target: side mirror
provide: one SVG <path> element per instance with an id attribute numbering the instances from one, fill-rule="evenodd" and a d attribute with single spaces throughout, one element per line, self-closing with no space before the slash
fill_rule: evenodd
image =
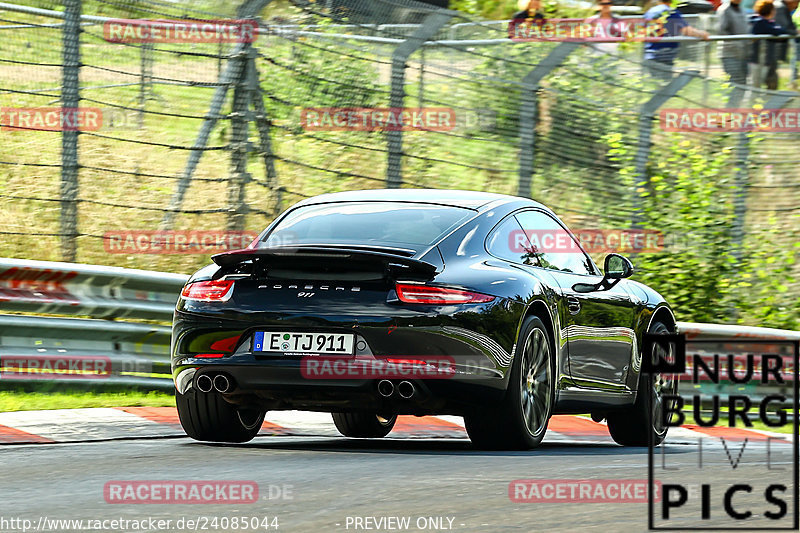
<path id="1" fill-rule="evenodd" d="M 587 293 L 602 290 L 608 290 L 615 286 L 621 279 L 630 277 L 634 272 L 634 268 L 630 260 L 619 254 L 612 253 L 606 256 L 604 266 L 604 277 L 598 284 L 578 283 L 572 286 L 573 290 L 579 293 Z"/>
<path id="2" fill-rule="evenodd" d="M 634 272 L 634 268 L 630 260 L 623 256 L 615 253 L 613 253 L 606 256 L 604 266 L 605 279 L 621 279 L 630 277 Z"/>

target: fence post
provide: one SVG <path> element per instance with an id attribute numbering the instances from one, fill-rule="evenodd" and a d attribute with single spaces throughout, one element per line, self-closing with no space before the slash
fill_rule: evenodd
<path id="1" fill-rule="evenodd" d="M 423 46 L 426 41 L 432 37 L 456 14 L 447 10 L 438 10 L 430 13 L 408 39 L 397 45 L 392 55 L 390 107 L 392 111 L 402 108 L 405 94 L 405 71 L 408 58 L 417 50 Z M 402 166 L 403 132 L 399 130 L 387 132 L 388 150 L 388 158 L 386 184 L 387 188 L 400 188 L 402 181 Z"/>
<path id="2" fill-rule="evenodd" d="M 233 60 L 243 62 L 239 78 L 234 81 L 231 118 L 231 136 L 230 140 L 231 160 L 231 173 L 229 177 L 227 190 L 227 220 L 226 227 L 227 231 L 241 231 L 244 227 L 244 219 L 246 214 L 245 195 L 245 185 L 250 180 L 247 171 L 247 155 L 249 151 L 248 131 L 249 127 L 248 116 L 248 104 L 250 97 L 248 58 L 247 48 L 239 53 L 240 57 Z"/>
<path id="3" fill-rule="evenodd" d="M 78 130 L 66 128 L 62 132 L 62 172 L 60 189 L 61 209 L 60 219 L 61 233 L 61 259 L 68 262 L 75 262 L 77 253 L 77 207 L 78 185 Z M 81 0 L 64 0 L 63 51 L 62 91 L 61 99 L 62 113 L 76 113 L 79 106 L 80 32 Z"/>
<path id="4" fill-rule="evenodd" d="M 144 121 L 145 109 L 147 101 L 153 98 L 153 43 L 142 43 L 140 51 L 141 56 L 140 73 L 139 109 L 138 120 L 138 125 L 141 130 L 144 126 Z"/>
<path id="5" fill-rule="evenodd" d="M 264 160 L 266 179 L 266 187 L 270 190 L 271 198 L 271 205 L 270 209 L 273 215 L 277 215 L 281 209 L 282 201 L 281 190 L 278 186 L 278 179 L 274 161 L 275 157 L 270 136 L 271 124 L 263 102 L 263 94 L 260 85 L 254 57 L 248 64 L 247 68 L 251 71 L 250 82 L 252 86 L 253 105 L 255 112 L 255 120 L 260 139 L 259 150 Z M 255 50 L 251 49 L 253 55 Z"/>
<path id="6" fill-rule="evenodd" d="M 709 89 L 710 69 L 711 53 L 712 41 L 702 41 L 702 44 L 704 52 L 704 65 L 703 88 L 703 105 L 707 107 Z"/>
<path id="7" fill-rule="evenodd" d="M 425 48 L 423 47 L 420 51 L 419 83 L 418 92 L 418 107 L 424 107 L 424 86 L 425 64 Z"/>
<path id="8" fill-rule="evenodd" d="M 246 62 L 241 54 L 250 43 L 238 43 L 232 52 L 225 70 L 219 79 L 217 87 L 212 97 L 211 104 L 195 141 L 183 172 L 177 184 L 160 225 L 160 230 L 169 230 L 173 225 L 176 213 L 181 207 L 183 199 L 191 181 L 192 176 L 202 156 L 212 130 L 220 116 L 220 112 L 228 90 L 230 86 L 240 79 L 246 66 Z M 237 13 L 239 19 L 254 18 L 271 0 L 246 0 L 240 7 Z"/>
<path id="9" fill-rule="evenodd" d="M 734 196 L 733 200 L 734 218 L 731 230 L 732 254 L 736 261 L 737 265 L 741 262 L 743 255 L 744 232 L 745 220 L 747 212 L 747 202 L 749 183 L 749 173 L 747 168 L 749 161 L 749 143 L 751 134 L 743 131 L 739 136 L 739 141 L 736 152 L 736 161 L 737 169 L 734 179 Z M 763 107 L 768 110 L 781 109 L 797 95 L 790 92 L 782 92 L 772 96 Z"/>
<path id="10" fill-rule="evenodd" d="M 518 196 L 529 198 L 531 194 L 531 178 L 533 170 L 535 145 L 535 130 L 537 122 L 538 92 L 541 80 L 564 61 L 568 55 L 577 48 L 578 43 L 572 42 L 562 42 L 553 49 L 536 67 L 526 74 L 522 80 L 522 101 L 520 106 L 519 135 L 520 154 L 518 192 Z"/>
<path id="11" fill-rule="evenodd" d="M 684 71 L 660 89 L 646 102 L 642 105 L 639 116 L 639 122 L 637 149 L 634 162 L 635 168 L 633 194 L 633 214 L 632 227 L 641 227 L 643 222 L 642 203 L 642 196 L 640 189 L 646 185 L 646 168 L 650 153 L 652 132 L 652 123 L 656 113 L 660 107 L 679 92 L 694 77 L 698 75 L 698 71 Z"/>

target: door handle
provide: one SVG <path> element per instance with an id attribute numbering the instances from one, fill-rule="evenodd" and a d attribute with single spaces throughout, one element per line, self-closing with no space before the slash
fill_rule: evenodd
<path id="1" fill-rule="evenodd" d="M 581 306 L 579 299 L 572 297 L 567 297 L 567 306 L 568 310 L 571 315 L 575 315 L 580 312 Z"/>

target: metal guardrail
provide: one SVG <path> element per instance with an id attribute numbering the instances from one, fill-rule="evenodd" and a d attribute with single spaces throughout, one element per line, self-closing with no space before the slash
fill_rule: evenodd
<path id="1" fill-rule="evenodd" d="M 12 315 L 0 315 L 0 382 L 59 381 L 77 383 L 88 380 L 94 385 L 134 386 L 151 389 L 172 389 L 169 364 L 169 349 L 171 328 L 164 326 L 90 319 Z"/>
<path id="2" fill-rule="evenodd" d="M 135 386 L 154 389 L 172 389 L 169 365 L 169 348 L 171 328 L 165 325 L 115 321 L 119 318 L 142 319 L 164 322 L 171 320 L 178 293 L 189 276 L 168 273 L 70 263 L 0 259 L 0 310 L 62 316 L 0 315 L 0 381 L 13 382 L 52 381 L 102 385 Z"/>
<path id="3" fill-rule="evenodd" d="M 166 321 L 171 319 L 178 292 L 188 278 L 184 275 L 82 264 L 11 259 L 0 259 L 0 305 L 4 310 L 42 314 L 64 314 L 106 319 L 130 318 Z"/>
<path id="4" fill-rule="evenodd" d="M 744 341 L 757 339 L 762 340 L 791 341 L 800 341 L 800 331 L 794 331 L 769 328 L 731 325 L 722 325 L 701 323 L 683 322 L 678 322 L 679 332 L 686 334 L 688 341 L 695 340 L 723 340 L 730 341 L 736 339 Z"/>
<path id="5" fill-rule="evenodd" d="M 64 381 L 92 380 L 92 384 L 134 385 L 147 388 L 172 389 L 172 382 L 169 373 L 170 326 L 112 320 L 118 318 L 146 319 L 170 322 L 179 291 L 189 276 L 168 273 L 70 263 L 0 259 L 0 310 L 68 316 L 0 315 L 0 381 L 15 382 L 37 380 Z M 678 322 L 679 331 L 686 334 L 689 345 L 720 341 L 706 345 L 716 348 L 728 344 L 753 340 L 800 341 L 800 332 L 755 327 Z M 65 362 L 100 361 L 100 368 L 91 367 L 84 373 L 70 371 Z M 714 384 L 702 383 L 696 387 L 704 393 L 716 391 Z M 746 391 L 755 397 L 763 395 L 764 387 L 750 388 Z M 704 349 L 695 348 L 696 352 L 708 352 Z"/>
<path id="6" fill-rule="evenodd" d="M 789 408 L 793 403 L 796 374 L 794 353 L 796 343 L 800 342 L 800 332 L 770 328 L 728 325 L 680 322 L 677 329 L 686 336 L 687 348 L 687 357 L 702 358 L 710 368 L 714 369 L 713 356 L 718 354 L 721 378 L 720 383 L 715 383 L 706 377 L 704 372 L 698 372 L 698 383 L 692 383 L 691 378 L 683 377 L 679 388 L 680 394 L 686 401 L 686 405 L 693 405 L 692 395 L 699 395 L 704 411 L 711 406 L 711 398 L 716 397 L 721 406 L 728 406 L 728 399 L 730 395 L 746 396 L 756 404 L 761 402 L 766 396 L 778 394 L 785 396 L 784 408 Z M 757 354 L 771 354 L 781 356 L 783 368 L 782 375 L 788 378 L 781 385 L 771 381 L 766 384 L 761 383 L 761 361 Z M 753 363 L 753 376 L 747 383 L 737 384 L 729 382 L 723 378 L 728 371 L 728 354 L 733 355 L 734 373 L 740 378 L 746 374 L 747 356 L 750 353 L 754 354 Z"/>

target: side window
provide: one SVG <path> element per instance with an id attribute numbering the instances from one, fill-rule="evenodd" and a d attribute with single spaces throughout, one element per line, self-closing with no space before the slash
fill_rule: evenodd
<path id="1" fill-rule="evenodd" d="M 539 266 L 531 252 L 531 246 L 525 233 L 514 216 L 509 216 L 504 220 L 491 232 L 486 241 L 486 249 L 492 255 L 499 258 L 518 263 L 531 264 Z"/>
<path id="2" fill-rule="evenodd" d="M 532 254 L 536 259 L 529 262 L 546 268 L 579 274 L 594 274 L 593 269 L 589 259 L 566 229 L 561 226 L 557 221 L 546 214 L 538 211 L 525 211 L 516 215 L 517 220 L 523 229 L 531 247 Z"/>

